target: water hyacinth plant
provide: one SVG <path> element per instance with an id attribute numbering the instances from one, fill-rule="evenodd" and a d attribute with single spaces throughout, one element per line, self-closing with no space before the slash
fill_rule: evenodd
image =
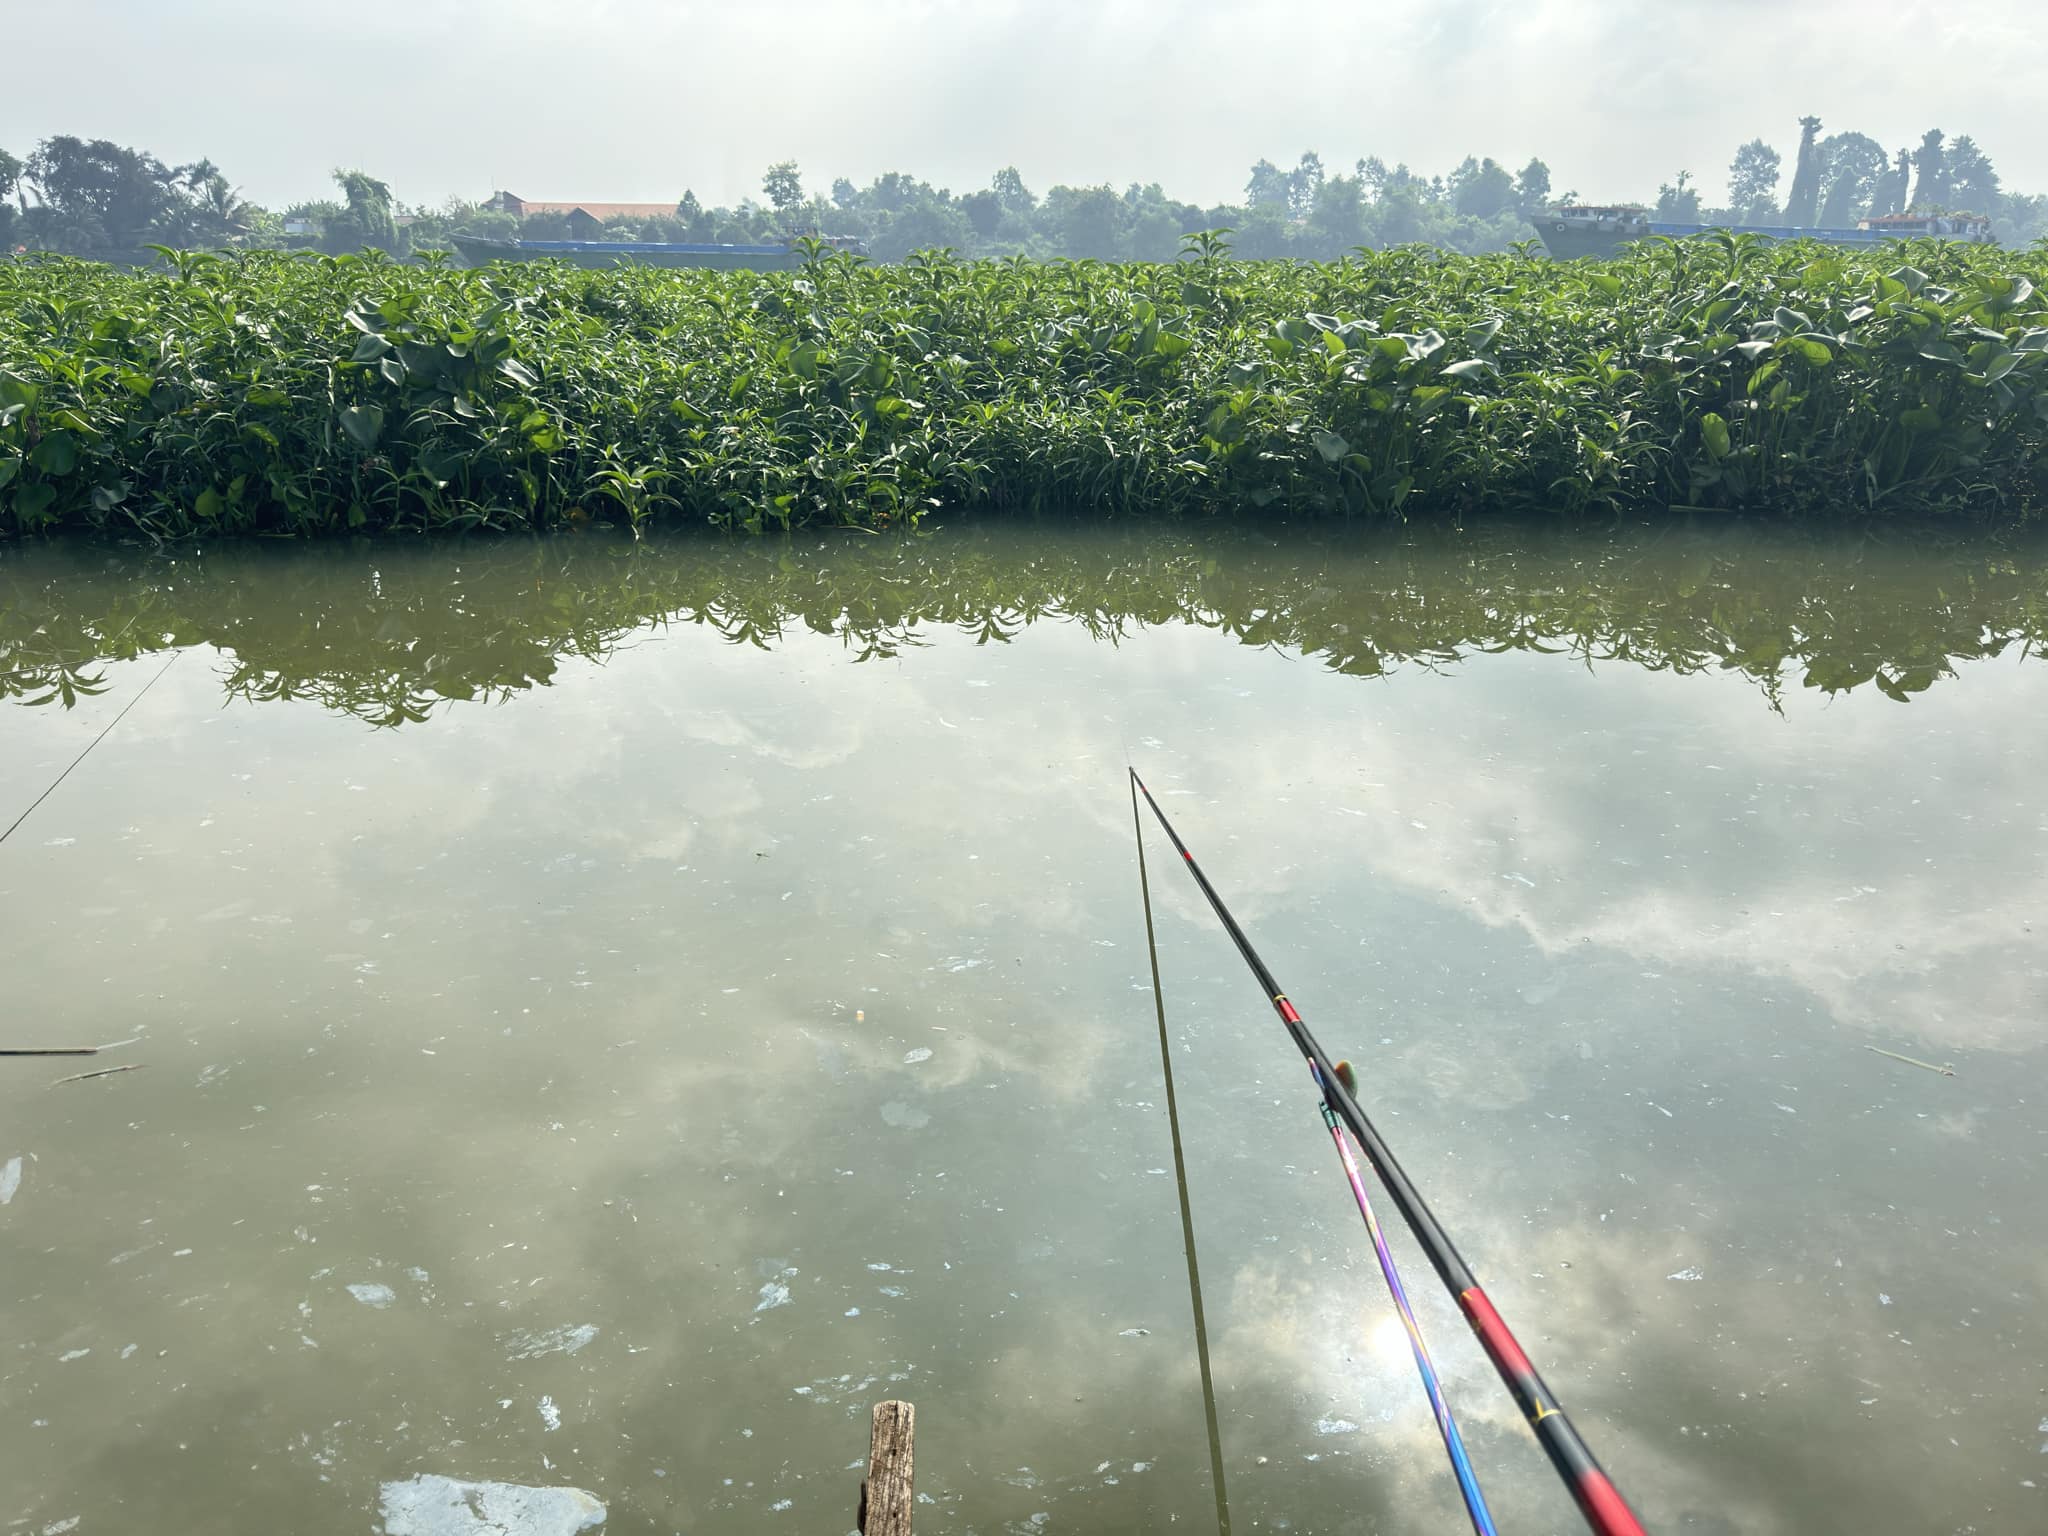
<path id="1" fill-rule="evenodd" d="M 1523 254 L 1463 257 L 1412 246 L 1323 264 L 1233 261 L 1221 237 L 1202 236 L 1178 264 L 959 262 L 937 252 L 888 266 L 818 250 L 800 270 L 778 273 L 509 266 L 478 270 L 369 257 L 175 254 L 147 273 L 61 258 L 0 261 L 0 531 L 85 527 L 177 533 L 546 527 L 587 520 L 743 527 L 903 524 L 940 509 L 1085 508 L 1121 513 L 1257 509 L 1376 517 L 1538 511 L 1606 517 L 1678 506 L 1783 515 L 2026 515 L 2048 495 L 2048 253 L 1930 242 L 1865 252 L 1727 236 L 1650 244 L 1615 262 L 1559 263 Z"/>

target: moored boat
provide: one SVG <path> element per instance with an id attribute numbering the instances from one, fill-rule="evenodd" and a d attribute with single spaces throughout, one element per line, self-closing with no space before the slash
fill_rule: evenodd
<path id="1" fill-rule="evenodd" d="M 1906 213 L 1862 218 L 1854 228 L 1813 228 L 1773 225 L 1723 225 L 1655 220 L 1642 205 L 1573 205 L 1552 208 L 1534 216 L 1536 231 L 1551 255 L 1560 259 L 1618 256 L 1629 242 L 1661 236 L 1679 238 L 1722 230 L 1780 240 L 1810 239 L 1847 247 L 1873 247 L 1892 239 L 1943 238 L 1978 244 L 1995 242 L 1989 218 L 1974 214 Z"/>

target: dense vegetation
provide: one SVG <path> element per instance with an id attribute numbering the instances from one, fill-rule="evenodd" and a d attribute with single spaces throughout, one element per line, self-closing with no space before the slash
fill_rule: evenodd
<path id="1" fill-rule="evenodd" d="M 799 634 L 831 636 L 854 662 L 893 657 L 948 630 L 1000 645 L 1036 622 L 1071 623 L 1110 640 L 1156 624 L 1193 624 L 1300 653 L 1337 672 L 1368 678 L 1502 650 L 1557 652 L 1679 674 L 1711 669 L 1749 678 L 1772 703 L 1790 686 L 1832 693 L 1870 688 L 1902 703 L 1952 676 L 1961 662 L 2038 649 L 2048 640 L 2048 542 L 2040 536 L 1892 548 L 1779 527 L 1687 533 L 1635 528 L 1598 535 L 1502 523 L 1325 539 L 1303 529 L 1106 527 L 1052 520 L 1023 527 L 983 524 L 932 537 L 734 541 L 611 535 L 466 541 L 455 551 L 421 539 L 317 549 L 274 541 L 100 550 L 86 563 L 75 547 L 25 545 L 0 564 L 0 703 L 68 707 L 111 684 L 105 665 L 181 647 L 207 646 L 225 692 L 237 700 L 304 699 L 384 727 L 419 721 L 457 700 L 502 700 L 555 680 L 568 660 L 601 660 L 650 625 L 699 625 L 735 645 L 776 646 Z"/>
<path id="2" fill-rule="evenodd" d="M 593 238 L 630 241 L 759 242 L 800 230 L 856 238 L 878 260 L 900 260 L 920 249 L 950 249 L 963 256 L 1171 260 L 1189 231 L 1229 226 L 1240 257 L 1334 260 L 1356 248 L 1422 243 L 1469 253 L 1500 252 L 1535 234 L 1528 217 L 1553 200 L 1578 197 L 1539 157 L 1516 171 L 1490 157 L 1468 155 L 1445 174 L 1426 174 L 1367 154 L 1347 168 L 1310 151 L 1289 167 L 1261 159 L 1249 169 L 1240 201 L 1205 206 L 1171 196 L 1158 184 L 1056 186 L 1036 195 L 1015 167 L 1003 167 L 984 188 L 958 192 L 894 170 L 859 186 L 843 177 L 809 189 L 794 162 L 769 166 L 758 196 L 727 207 L 706 206 L 691 190 L 653 210 L 592 219 L 568 210 L 508 212 L 500 198 L 405 206 L 386 181 L 358 170 L 335 171 L 332 193 L 271 210 L 249 203 L 213 161 L 174 166 L 127 145 L 62 136 L 45 139 L 20 160 L 0 149 L 0 252 L 14 248 L 127 259 L 149 245 L 408 253 L 445 247 L 454 231 L 534 239 Z M 1643 199 L 1668 221 L 1836 227 L 1906 208 L 1987 214 L 2011 248 L 2048 234 L 2048 198 L 2008 190 L 1985 150 L 1966 134 L 1950 140 L 1937 128 L 1895 154 L 1865 133 L 1822 134 L 1820 119 L 1804 117 L 1791 180 L 1780 199 L 1782 156 L 1760 137 L 1740 146 L 1729 166 L 1724 198 L 1711 202 L 1687 171 Z M 616 196 L 617 188 L 591 185 L 566 190 L 592 199 Z M 1615 200 L 1625 189 L 1594 185 L 1594 201 Z"/>
<path id="3" fill-rule="evenodd" d="M 478 272 L 371 258 L 183 255 L 174 270 L 142 274 L 64 258 L 0 263 L 0 529 L 131 527 L 153 533 L 547 526 L 596 518 L 744 526 L 911 521 L 936 508 L 1078 507 L 1107 512 L 1267 509 L 1376 516 L 1544 511 L 1604 517 L 1670 506 L 1807 514 L 2027 513 L 2042 500 L 2048 406 L 2048 259 L 1935 242 L 1863 253 L 1724 237 L 1647 247 L 1621 262 L 1561 264 L 1526 256 L 1453 257 L 1415 247 L 1319 265 L 1237 262 L 1210 236 L 1176 264 L 957 262 L 942 255 L 886 267 L 832 254 L 790 273 L 565 269 L 525 263 Z"/>

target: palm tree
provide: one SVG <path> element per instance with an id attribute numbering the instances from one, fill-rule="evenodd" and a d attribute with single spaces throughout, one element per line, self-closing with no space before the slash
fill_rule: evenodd
<path id="1" fill-rule="evenodd" d="M 215 171 L 197 189 L 203 215 L 218 237 L 228 239 L 248 233 L 251 207 L 221 172 Z"/>

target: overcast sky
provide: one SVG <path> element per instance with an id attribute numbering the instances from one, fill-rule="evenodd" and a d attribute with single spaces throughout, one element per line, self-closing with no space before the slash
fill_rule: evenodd
<path id="1" fill-rule="evenodd" d="M 1470 154 L 1551 164 L 1555 188 L 1599 201 L 1644 197 L 1685 167 L 1718 199 L 1735 146 L 1760 134 L 1791 160 L 1804 112 L 1900 148 L 1931 127 L 1976 137 L 2014 189 L 2048 191 L 2048 119 L 2038 85 L 2048 7 L 2037 0 L 1518 0 L 1092 0 L 759 0 L 717 5 L 655 0 L 0 0 L 7 55 L 0 93 L 0 145 L 22 156 L 49 133 L 117 139 L 177 163 L 210 156 L 253 200 L 273 206 L 325 194 L 332 166 L 362 166 L 411 204 L 508 188 L 532 199 L 672 200 L 688 187 L 709 204 L 757 193 L 765 164 L 794 157 L 813 188 L 900 168 L 962 192 L 1013 162 L 1030 184 L 1160 181 L 1170 195 L 1205 204 L 1240 200 L 1248 166 L 1262 156 L 1286 165 L 1311 148 L 1335 171 L 1370 153 L 1434 173 Z"/>

